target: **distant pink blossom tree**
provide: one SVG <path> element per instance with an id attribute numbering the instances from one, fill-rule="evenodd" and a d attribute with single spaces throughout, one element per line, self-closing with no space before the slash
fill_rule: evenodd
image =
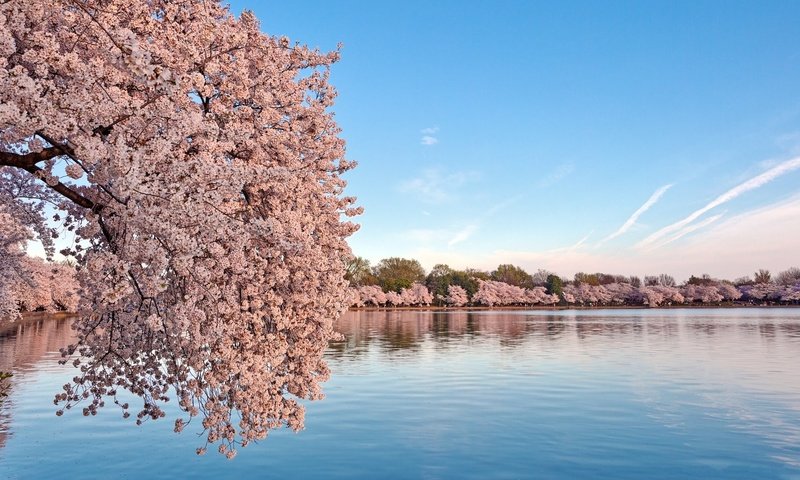
<path id="1" fill-rule="evenodd" d="M 350 303 L 343 265 L 351 255 L 345 239 L 358 227 L 343 218 L 358 214 L 340 176 L 355 165 L 344 158 L 344 143 L 329 108 L 337 94 L 328 82 L 328 70 L 340 54 L 324 53 L 262 33 L 252 12 L 236 18 L 216 0 L 11 0 L 0 3 L 0 180 L 0 248 L 14 255 L 0 260 L 0 282 L 5 282 L 23 236 L 33 234 L 52 252 L 52 237 L 61 227 L 75 233 L 76 243 L 62 253 L 77 260 L 82 297 L 75 326 L 79 340 L 62 352 L 81 370 L 55 399 L 65 409 L 84 403 L 83 415 L 93 415 L 123 388 L 142 398 L 134 412 L 138 422 L 166 416 L 162 406 L 173 393 L 186 416 L 175 421 L 176 432 L 198 417 L 208 444 L 218 443 L 219 452 L 232 458 L 235 448 L 266 437 L 270 429 L 286 426 L 300 430 L 305 411 L 298 399 L 321 398 L 320 383 L 330 375 L 322 356 L 333 334 L 332 323 Z M 45 204 L 59 210 L 54 227 L 45 219 Z M 132 407 L 117 402 L 126 418 Z"/>
<path id="2" fill-rule="evenodd" d="M 737 300 L 742 297 L 742 292 L 733 285 L 729 283 L 723 282 L 719 282 L 716 286 L 718 292 L 722 297 L 724 301 L 732 301 Z"/>
<path id="3" fill-rule="evenodd" d="M 525 301 L 524 303 L 532 305 L 540 304 L 543 305 L 554 305 L 560 300 L 557 294 L 548 294 L 545 287 L 538 286 L 529 289 L 525 289 Z"/>
<path id="4" fill-rule="evenodd" d="M 430 305 L 433 301 L 433 297 L 426 286 L 420 283 L 416 282 L 411 285 L 411 287 L 402 289 L 400 295 L 402 305 L 413 306 L 425 306 Z"/>
<path id="5" fill-rule="evenodd" d="M 469 301 L 468 295 L 465 289 L 458 285 L 454 285 L 452 284 L 448 286 L 448 293 L 444 300 L 448 305 L 457 307 L 466 305 Z"/>
<path id="6" fill-rule="evenodd" d="M 796 283 L 796 284 L 786 287 L 780 299 L 785 302 L 800 302 L 800 283 Z"/>
<path id="7" fill-rule="evenodd" d="M 644 298 L 639 289 L 628 283 L 616 282 L 604 286 L 610 297 L 609 303 L 614 304 L 640 304 L 644 303 Z"/>
<path id="8" fill-rule="evenodd" d="M 65 311 L 76 312 L 78 305 L 79 297 L 78 292 L 80 288 L 77 281 L 75 271 L 71 266 L 48 262 L 38 258 L 25 257 L 21 263 L 22 271 L 26 272 L 27 277 L 19 277 L 17 281 L 10 285 L 10 291 L 22 311 L 44 311 L 48 312 Z"/>
<path id="9" fill-rule="evenodd" d="M 558 296 L 547 294 L 545 287 L 536 287 L 528 289 L 513 285 L 504 282 L 488 280 L 478 280 L 479 288 L 472 298 L 472 303 L 488 306 L 530 305 L 539 304 L 553 304 L 559 301 Z"/>
<path id="10" fill-rule="evenodd" d="M 379 285 L 365 285 L 357 288 L 357 295 L 360 305 L 368 305 L 379 306 L 384 305 L 387 301 L 387 297 Z"/>
<path id="11" fill-rule="evenodd" d="M 0 319 L 15 319 L 19 313 L 19 301 L 15 294 L 16 286 L 22 282 L 33 282 L 32 274 L 23 267 L 25 256 L 23 248 L 26 242 L 33 237 L 32 233 L 13 217 L 6 205 L 0 202 Z"/>
<path id="12" fill-rule="evenodd" d="M 385 292 L 386 302 L 387 305 L 398 306 L 403 306 L 403 299 L 399 293 L 393 291 Z"/>
<path id="13" fill-rule="evenodd" d="M 578 284 L 571 284 L 564 287 L 565 299 L 567 294 L 574 299 L 571 303 L 577 303 L 586 305 L 603 304 L 609 303 L 612 297 L 608 290 L 603 285 L 593 285 L 585 283 Z"/>
<path id="14" fill-rule="evenodd" d="M 718 303 L 723 301 L 724 297 L 720 292 L 716 285 L 700 285 L 688 284 L 680 288 L 680 292 L 684 297 L 687 303 L 699 302 L 704 303 Z"/>
<path id="15" fill-rule="evenodd" d="M 649 305 L 651 307 L 657 307 L 664 303 L 682 304 L 685 300 L 683 296 L 677 288 L 661 285 L 653 285 L 640 287 L 639 291 L 642 296 L 642 303 Z"/>

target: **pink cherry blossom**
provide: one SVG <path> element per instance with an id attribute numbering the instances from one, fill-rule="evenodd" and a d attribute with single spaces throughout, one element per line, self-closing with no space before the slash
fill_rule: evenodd
<path id="1" fill-rule="evenodd" d="M 466 290 L 462 287 L 458 285 L 448 285 L 448 293 L 444 300 L 448 305 L 457 307 L 466 305 L 469 300 Z"/>
<path id="2" fill-rule="evenodd" d="M 350 303 L 343 265 L 351 255 L 345 239 L 358 227 L 346 219 L 361 212 L 345 194 L 342 174 L 355 166 L 344 157 L 344 142 L 330 110 L 337 93 L 328 82 L 328 69 L 338 58 L 338 52 L 325 53 L 263 33 L 251 11 L 236 18 L 217 1 L 13 0 L 0 3 L 0 292 L 0 315 L 17 302 L 5 287 L 14 275 L 36 280 L 42 264 L 21 264 L 21 244 L 35 236 L 52 256 L 54 235 L 63 230 L 76 237 L 64 254 L 76 260 L 82 294 L 75 326 L 79 342 L 64 349 L 64 356 L 82 359 L 76 377 L 55 400 L 66 409 L 83 402 L 86 414 L 93 415 L 123 387 L 141 398 L 137 422 L 164 418 L 163 403 L 175 396 L 187 417 L 198 417 L 209 443 L 220 442 L 226 457 L 235 454 L 234 446 L 266 437 L 270 429 L 287 426 L 297 431 L 303 427 L 305 409 L 298 399 L 321 398 L 320 384 L 330 375 L 322 355 L 333 332 L 332 323 Z M 60 210 L 54 227 L 45 214 L 45 204 Z"/>

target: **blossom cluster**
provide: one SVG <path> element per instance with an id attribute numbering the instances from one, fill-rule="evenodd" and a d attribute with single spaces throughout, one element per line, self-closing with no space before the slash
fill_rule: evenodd
<path id="1" fill-rule="evenodd" d="M 373 285 L 352 288 L 353 292 L 351 306 L 358 307 L 369 306 L 425 306 L 430 305 L 433 301 L 433 297 L 426 286 L 419 283 L 414 283 L 408 288 L 403 288 L 399 293 L 394 291 L 384 292 L 379 286 Z"/>

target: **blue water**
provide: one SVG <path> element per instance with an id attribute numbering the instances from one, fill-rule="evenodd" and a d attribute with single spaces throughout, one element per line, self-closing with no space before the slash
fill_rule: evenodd
<path id="1" fill-rule="evenodd" d="M 172 433 L 172 422 L 161 420 L 138 427 L 111 408 L 87 419 L 77 410 L 56 418 L 52 397 L 73 374 L 71 367 L 57 366 L 57 348 L 71 339 L 68 321 L 48 319 L 21 324 L 0 335 L 0 369 L 14 371 L 10 395 L 0 408 L 0 478 L 431 478 L 647 478 L 800 479 L 800 309 L 755 309 L 453 312 L 350 312 L 337 324 L 347 340 L 330 346 L 327 356 L 334 375 L 326 385 L 327 399 L 308 403 L 306 430 L 300 433 L 276 431 L 264 441 L 241 450 L 232 462 L 213 452 L 199 458 L 193 451 L 203 443 L 191 426 L 181 434 Z"/>

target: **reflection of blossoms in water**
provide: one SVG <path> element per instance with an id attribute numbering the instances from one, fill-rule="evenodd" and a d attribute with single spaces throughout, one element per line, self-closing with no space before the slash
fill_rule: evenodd
<path id="1" fill-rule="evenodd" d="M 28 374 L 36 370 L 42 361 L 47 358 L 54 359 L 54 353 L 63 345 L 75 340 L 75 336 L 70 327 L 72 318 L 64 314 L 31 313 L 14 322 L 0 321 L 0 371 L 13 373 L 14 376 L 5 381 L 8 393 L 13 395 L 15 384 L 23 381 Z M 13 420 L 10 409 L 4 409 L 0 416 L 0 449 L 4 446 L 10 431 L 9 425 Z"/>

